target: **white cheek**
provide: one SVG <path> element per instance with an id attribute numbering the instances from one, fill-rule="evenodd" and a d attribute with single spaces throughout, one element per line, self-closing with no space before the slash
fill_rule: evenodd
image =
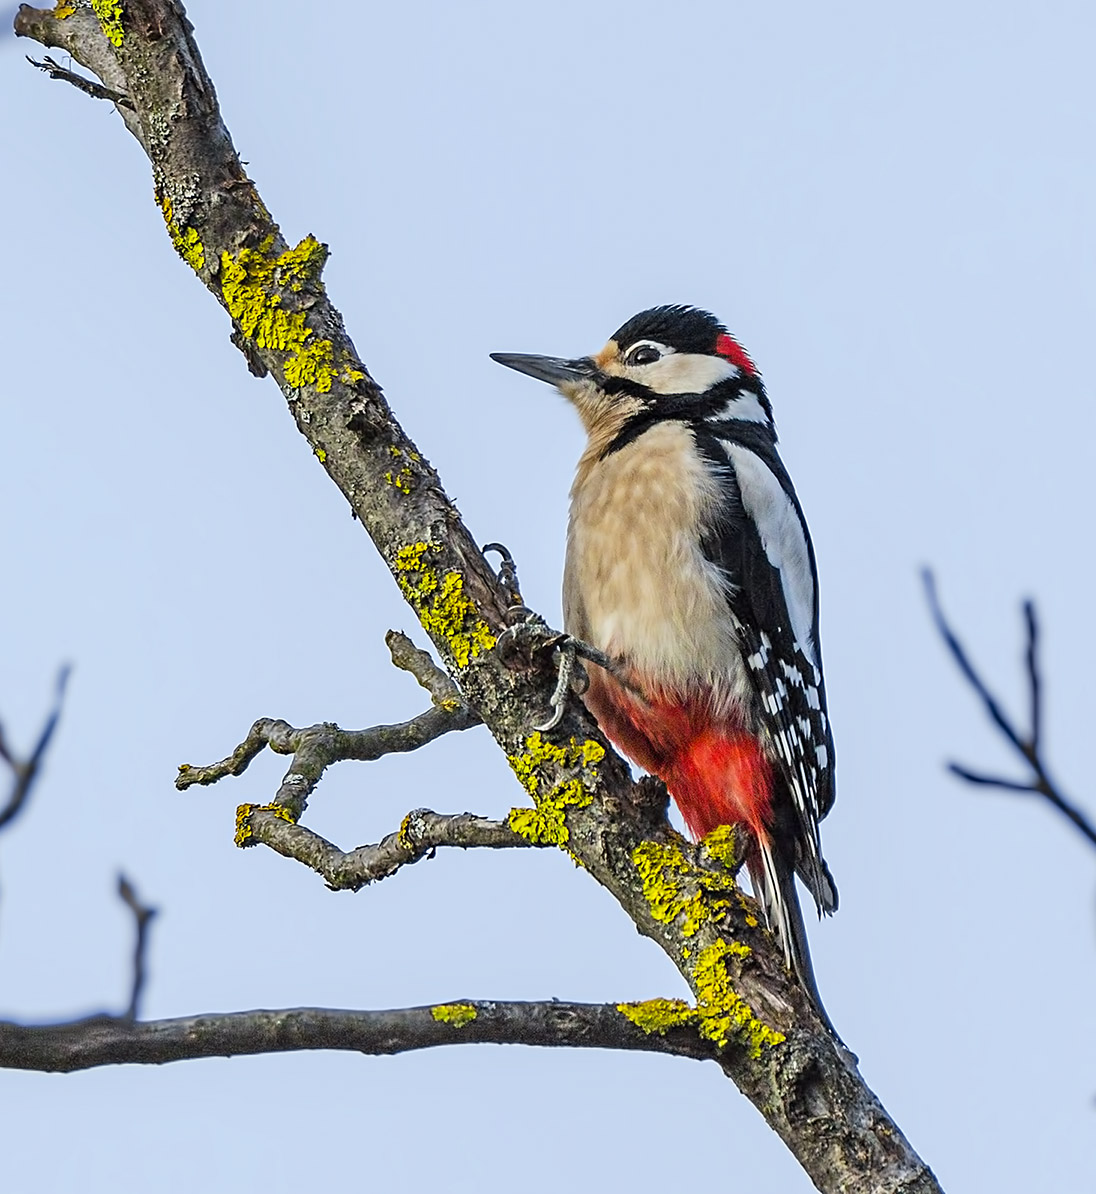
<path id="1" fill-rule="evenodd" d="M 705 393 L 714 384 L 740 375 L 738 368 L 724 358 L 702 354 L 680 353 L 671 353 L 650 365 L 628 369 L 628 374 L 657 394 Z"/>

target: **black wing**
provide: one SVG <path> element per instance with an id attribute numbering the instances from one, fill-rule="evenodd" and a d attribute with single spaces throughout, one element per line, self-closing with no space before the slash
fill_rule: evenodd
<path id="1" fill-rule="evenodd" d="M 821 913 L 836 910 L 837 892 L 821 854 L 819 824 L 834 802 L 834 751 L 827 713 L 818 639 L 817 577 L 809 534 L 790 481 L 772 443 L 759 442 L 757 435 L 739 436 L 729 427 L 697 432 L 698 447 L 726 475 L 726 497 L 721 512 L 708 529 L 704 544 L 705 553 L 728 577 L 728 600 L 757 697 L 758 729 L 789 794 L 795 817 L 796 869 L 812 893 Z"/>

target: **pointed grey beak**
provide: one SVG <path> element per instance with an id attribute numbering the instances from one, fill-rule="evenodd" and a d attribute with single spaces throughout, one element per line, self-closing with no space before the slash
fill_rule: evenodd
<path id="1" fill-rule="evenodd" d="M 557 386 L 569 382 L 578 382 L 591 376 L 595 370 L 593 362 L 589 357 L 570 360 L 546 356 L 529 354 L 491 353 L 491 359 L 507 367 Z"/>

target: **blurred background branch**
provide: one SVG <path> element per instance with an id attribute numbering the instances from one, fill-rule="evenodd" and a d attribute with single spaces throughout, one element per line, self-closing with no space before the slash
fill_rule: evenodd
<path id="1" fill-rule="evenodd" d="M 935 625 L 961 674 L 979 698 L 991 722 L 1030 769 L 1030 778 L 1018 780 L 978 771 L 953 761 L 948 763 L 948 769 L 959 778 L 975 786 L 1041 796 L 1066 819 L 1089 844 L 1096 847 L 1096 827 L 1088 817 L 1050 776 L 1044 754 L 1041 734 L 1043 719 L 1043 687 L 1040 670 L 1038 621 L 1034 603 L 1027 599 L 1022 606 L 1026 637 L 1024 657 L 1028 691 L 1029 729 L 1021 730 L 974 665 L 967 651 L 943 613 L 932 571 L 926 568 L 922 573 L 926 595 Z"/>

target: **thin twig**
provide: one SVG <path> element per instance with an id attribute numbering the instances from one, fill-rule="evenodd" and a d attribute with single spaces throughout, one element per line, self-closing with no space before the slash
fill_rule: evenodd
<path id="1" fill-rule="evenodd" d="M 14 775 L 14 783 L 5 806 L 0 811 L 0 830 L 11 823 L 25 806 L 59 720 L 66 688 L 71 669 L 67 664 L 59 670 L 55 686 L 55 695 L 53 707 L 49 713 L 29 758 L 25 761 L 19 761 L 10 750 L 4 738 L 2 726 L 0 726 L 0 755 L 8 764 Z"/>
<path id="2" fill-rule="evenodd" d="M 134 887 L 123 873 L 118 875 L 118 894 L 133 914 L 136 928 L 132 981 L 130 1000 L 124 1018 L 130 1021 L 137 1020 L 141 997 L 147 976 L 146 957 L 148 929 L 149 923 L 156 914 L 157 909 L 142 904 Z"/>
<path id="3" fill-rule="evenodd" d="M 447 733 L 464 730 L 480 724 L 480 718 L 461 702 L 455 709 L 435 707 L 403 723 L 376 726 L 362 730 L 345 730 L 330 722 L 297 729 L 281 719 L 261 718 L 253 724 L 247 736 L 227 758 L 206 766 L 181 765 L 174 784 L 180 792 L 194 785 L 209 785 L 227 776 L 239 776 L 266 746 L 278 754 L 292 754 L 293 760 L 275 797 L 275 803 L 286 806 L 297 819 L 327 766 L 340 761 L 373 761 L 387 754 L 413 751 Z"/>
<path id="4" fill-rule="evenodd" d="M 1042 721 L 1042 686 L 1038 655 L 1038 624 L 1034 603 L 1028 599 L 1023 606 L 1026 634 L 1025 661 L 1029 691 L 1030 730 L 1026 735 L 1016 728 L 977 671 L 942 612 L 932 572 L 925 568 L 922 576 L 931 613 L 936 627 L 965 678 L 981 699 L 989 717 L 1030 767 L 1033 774 L 1029 781 L 1019 781 L 980 773 L 954 762 L 948 764 L 949 770 L 958 777 L 974 785 L 1009 791 L 1040 795 L 1067 818 L 1089 843 L 1096 846 L 1096 827 L 1078 807 L 1064 795 L 1050 777 L 1042 754 L 1041 739 Z"/>
<path id="5" fill-rule="evenodd" d="M 1026 660 L 1029 680 L 1029 703 L 1031 730 L 1029 745 L 1033 755 L 1037 757 L 1040 750 L 1042 711 L 1041 706 L 1042 697 L 1040 672 L 1038 662 L 1038 626 L 1034 603 L 1028 598 L 1023 605 L 1027 636 Z"/>
<path id="6" fill-rule="evenodd" d="M 451 678 L 433 659 L 429 653 L 416 647 L 410 638 L 400 631 L 388 630 L 385 639 L 394 666 L 410 673 L 429 694 L 435 706 L 450 711 L 466 705 L 459 690 Z"/>
<path id="7" fill-rule="evenodd" d="M 109 101 L 133 111 L 134 105 L 128 96 L 105 86 L 96 80 L 89 79 L 61 66 L 52 57 L 47 56 L 41 61 L 25 56 L 31 65 L 47 73 L 51 79 L 64 81 L 93 98 Z"/>

